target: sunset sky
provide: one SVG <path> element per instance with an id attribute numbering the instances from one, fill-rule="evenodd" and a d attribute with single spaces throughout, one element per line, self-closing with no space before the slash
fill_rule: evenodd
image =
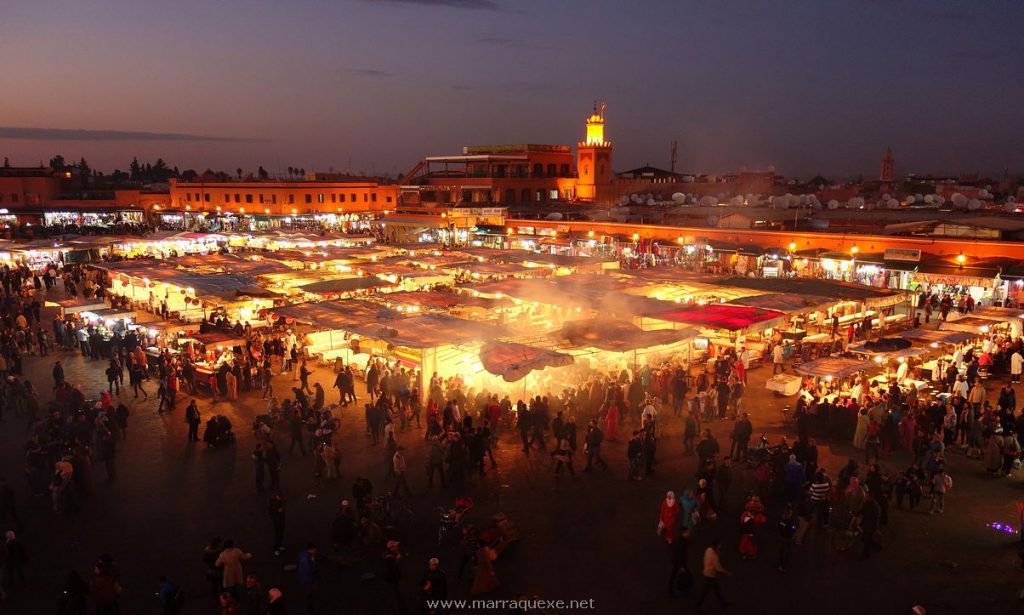
<path id="1" fill-rule="evenodd" d="M 56 153 L 89 159 L 95 168 L 125 168 L 132 155 L 151 160 L 159 156 L 182 169 L 287 168 L 402 174 L 423 156 L 459 153 L 463 145 L 497 143 L 574 143 L 583 135 L 583 121 L 595 99 L 607 102 L 607 136 L 614 142 L 616 171 L 646 164 L 668 167 L 669 141 L 679 140 L 679 171 L 698 172 L 775 169 L 790 176 L 876 174 L 885 146 L 896 150 L 897 173 L 916 172 L 1024 172 L 1024 47 L 1021 43 L 1024 3 L 1008 0 L 788 0 L 784 2 L 713 0 L 167 0 L 0 1 L 0 153 L 16 165 L 34 165 Z"/>

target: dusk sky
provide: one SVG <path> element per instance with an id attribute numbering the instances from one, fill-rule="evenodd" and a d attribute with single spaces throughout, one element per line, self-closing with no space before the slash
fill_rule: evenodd
<path id="1" fill-rule="evenodd" d="M 1024 3 L 1012 0 L 817 0 L 776 2 L 715 0 L 330 0 L 0 1 L 0 153 L 16 165 L 34 165 L 56 154 L 88 158 L 94 168 L 124 170 L 133 154 L 150 161 L 158 156 L 181 168 L 252 169 L 261 164 L 274 174 L 289 166 L 401 175 L 423 156 L 460 153 L 463 145 L 501 143 L 574 143 L 583 136 L 583 121 L 595 99 L 607 102 L 607 137 L 614 141 L 616 171 L 647 163 L 668 168 L 669 141 L 679 140 L 679 171 L 704 172 L 775 169 L 787 175 L 876 176 L 885 146 L 895 149 L 898 174 L 917 172 L 1024 172 L 1024 47 L 1020 43 Z M 72 141 L 55 129 L 89 129 Z M 144 138 L 115 131 L 162 133 Z"/>

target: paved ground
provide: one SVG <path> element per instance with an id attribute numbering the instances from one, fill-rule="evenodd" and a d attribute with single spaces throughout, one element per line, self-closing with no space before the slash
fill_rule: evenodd
<path id="1" fill-rule="evenodd" d="M 27 526 L 22 534 L 31 552 L 28 589 L 14 592 L 3 612 L 53 614 L 65 574 L 73 567 L 86 574 L 99 553 L 113 553 L 123 574 L 124 613 L 158 613 L 154 596 L 157 575 L 166 574 L 182 583 L 189 596 L 186 613 L 214 613 L 200 558 L 205 541 L 214 534 L 233 538 L 255 556 L 245 567 L 268 586 L 282 587 L 292 613 L 303 612 L 294 573 L 283 569 L 309 539 L 328 547 L 331 516 L 358 472 L 368 475 L 380 489 L 387 462 L 364 434 L 361 412 L 349 411 L 341 418 L 342 479 L 316 489 L 308 458 L 286 456 L 281 487 L 288 503 L 287 554 L 274 557 L 265 497 L 254 491 L 249 454 L 252 450 L 251 421 L 266 405 L 252 392 L 237 404 L 219 403 L 215 409 L 234 420 L 238 444 L 222 450 L 188 444 L 182 414 L 187 395 L 173 415 L 156 415 L 156 402 L 127 399 L 132 409 L 128 439 L 119 452 L 119 481 L 103 484 L 101 468 L 95 471 L 96 492 L 75 516 L 55 517 L 47 499 L 29 500 L 21 477 L 25 424 L 6 415 L 0 425 L 0 470 L 18 487 L 19 505 Z M 774 525 L 779 507 L 772 501 L 762 539 L 763 558 L 749 562 L 738 559 L 735 514 L 724 514 L 717 527 L 699 532 L 691 557 L 693 566 L 712 535 L 724 539 L 723 561 L 736 575 L 722 581 L 734 613 L 908 613 L 912 604 L 924 604 L 930 613 L 1023 613 L 1015 594 L 1024 582 L 1015 538 L 985 527 L 990 521 L 1015 522 L 1014 502 L 1024 500 L 1021 482 L 988 478 L 978 463 L 951 453 L 950 466 L 955 482 L 943 516 L 893 511 L 881 554 L 867 562 L 831 549 L 824 533 L 796 551 L 789 573 L 776 570 Z M 608 443 L 604 455 L 613 466 L 607 473 L 555 478 L 547 455 L 523 456 L 512 434 L 503 435 L 497 469 L 469 491 L 478 503 L 477 519 L 501 510 L 515 521 L 524 536 L 495 563 L 501 586 L 494 597 L 511 598 L 520 592 L 550 598 L 594 598 L 599 614 L 690 612 L 689 603 L 667 597 L 668 552 L 654 531 L 663 492 L 693 486 L 694 460 L 682 455 L 680 419 L 667 418 L 657 475 L 641 482 L 626 481 L 625 443 Z M 398 436 L 408 451 L 416 526 L 402 542 L 407 555 L 404 586 L 409 604 L 415 603 L 417 580 L 428 557 L 438 555 L 452 578 L 452 597 L 467 597 L 469 584 L 455 582 L 456 546 L 436 548 L 436 506 L 451 503 L 454 493 L 425 492 L 423 432 L 415 430 Z M 391 613 L 379 586 L 359 579 L 374 563 L 324 563 L 321 613 Z M 781 401 L 764 394 L 765 368 L 752 371 L 745 408 L 753 414 L 755 433 L 781 434 Z M 66 376 L 93 393 L 103 386 L 102 364 L 64 353 Z M 26 360 L 28 375 L 41 388 L 49 388 L 52 358 Z M 822 442 L 822 464 L 836 471 L 854 449 Z M 754 482 L 750 470 L 739 470 L 728 502 L 735 512 L 743 490 Z M 715 423 L 712 428 L 725 445 L 732 423 Z M 895 471 L 908 463 L 904 452 L 884 464 Z M 329 390 L 332 374 L 322 371 L 315 376 Z M 199 406 L 208 417 L 211 403 L 203 397 Z M 278 392 L 291 384 L 279 376 Z"/>

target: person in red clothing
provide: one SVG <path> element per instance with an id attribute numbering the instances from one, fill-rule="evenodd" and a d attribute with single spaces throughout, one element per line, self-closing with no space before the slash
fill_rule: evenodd
<path id="1" fill-rule="evenodd" d="M 673 491 L 668 491 L 665 498 L 662 502 L 660 509 L 658 528 L 658 532 L 670 545 L 673 541 L 674 529 L 680 509 L 680 505 L 676 499 Z"/>
<path id="2" fill-rule="evenodd" d="M 739 549 L 741 556 L 745 559 L 751 559 L 756 558 L 758 551 L 758 547 L 755 536 L 756 529 L 765 522 L 766 518 L 764 512 L 764 508 L 758 496 L 754 495 L 747 502 L 743 511 L 740 516 L 741 534 Z"/>

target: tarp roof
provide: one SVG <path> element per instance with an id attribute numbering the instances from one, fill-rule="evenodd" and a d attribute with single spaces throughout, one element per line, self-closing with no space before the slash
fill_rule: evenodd
<path id="1" fill-rule="evenodd" d="M 690 271 L 677 268 L 667 267 L 654 267 L 656 268 L 632 269 L 622 269 L 615 271 L 616 275 L 636 277 L 653 281 L 663 281 L 670 282 L 674 281 L 689 282 L 714 283 L 723 277 L 704 273 Z"/>
<path id="2" fill-rule="evenodd" d="M 820 377 L 832 376 L 834 378 L 843 378 L 861 371 L 866 371 L 876 367 L 871 362 L 841 357 L 826 357 L 798 365 L 794 368 L 799 374 Z"/>
<path id="3" fill-rule="evenodd" d="M 1024 311 L 1018 309 L 992 306 L 981 306 L 975 308 L 970 314 L 977 318 L 1008 322 L 1012 322 L 1024 317 Z"/>
<path id="4" fill-rule="evenodd" d="M 492 341 L 507 335 L 504 330 L 496 326 L 475 321 L 457 318 L 442 314 L 426 314 L 387 322 L 385 325 L 358 325 L 347 328 L 352 332 L 363 336 L 381 340 L 399 346 L 410 348 L 435 348 L 440 346 Z"/>
<path id="5" fill-rule="evenodd" d="M 968 316 L 952 321 L 948 321 L 940 323 L 940 329 L 947 330 L 963 331 L 973 333 L 979 333 L 986 329 L 993 324 L 993 320 Z"/>
<path id="6" fill-rule="evenodd" d="M 199 333 L 189 336 L 193 339 L 205 345 L 223 345 L 231 346 L 244 344 L 245 340 L 236 336 L 226 334 L 219 332 L 211 332 L 207 333 Z"/>
<path id="7" fill-rule="evenodd" d="M 501 376 L 506 382 L 515 382 L 525 377 L 532 371 L 552 367 L 563 366 L 572 364 L 574 360 L 571 355 L 551 350 L 516 343 L 495 341 L 486 344 L 481 347 L 479 356 L 482 364 L 487 371 L 495 375 Z"/>
<path id="8" fill-rule="evenodd" d="M 790 293 L 768 293 L 770 294 L 756 295 L 729 300 L 730 304 L 774 310 L 792 314 L 796 314 L 826 309 L 840 302 L 839 300 L 819 296 Z"/>
<path id="9" fill-rule="evenodd" d="M 870 342 L 863 342 L 849 347 L 849 351 L 856 354 L 864 355 L 873 357 L 894 358 L 915 356 L 927 353 L 929 349 L 918 347 L 910 346 L 888 350 L 883 350 L 873 349 L 869 347 Z M 910 340 L 900 340 L 907 344 Z"/>
<path id="10" fill-rule="evenodd" d="M 871 306 L 884 306 L 893 304 L 906 299 L 909 295 L 903 292 L 846 282 L 813 278 L 763 278 L 731 277 L 720 282 L 725 285 L 754 289 L 765 292 L 790 293 L 856 301 L 862 301 Z"/>
<path id="11" fill-rule="evenodd" d="M 953 345 L 963 343 L 977 337 L 973 333 L 958 331 L 941 331 L 929 328 L 916 328 L 900 333 L 900 337 L 916 342 L 929 344 L 934 343 Z"/>
<path id="12" fill-rule="evenodd" d="M 455 271 L 463 271 L 480 277 L 515 275 L 532 275 L 535 270 L 524 267 L 520 264 L 506 263 L 474 262 L 469 262 L 456 265 L 447 265 L 441 268 L 446 270 Z"/>
<path id="13" fill-rule="evenodd" d="M 374 276 L 363 276 L 361 277 L 352 277 L 323 280 L 298 287 L 305 292 L 317 294 L 335 294 L 365 289 L 385 287 L 393 284 Z"/>
<path id="14" fill-rule="evenodd" d="M 589 347 L 616 352 L 623 352 L 676 343 L 698 336 L 699 332 L 694 328 L 674 329 L 661 329 L 645 331 L 629 322 L 618 320 L 594 319 L 566 322 L 561 330 L 551 333 L 551 337 L 577 347 Z"/>
<path id="15" fill-rule="evenodd" d="M 710 329 L 722 329 L 732 331 L 746 330 L 752 332 L 759 331 L 776 326 L 785 320 L 786 315 L 781 312 L 752 307 L 723 304 L 710 304 L 703 306 L 683 307 L 677 306 L 673 309 L 650 317 L 660 320 L 698 326 Z"/>
<path id="16" fill-rule="evenodd" d="M 342 329 L 346 327 L 373 322 L 380 323 L 403 317 L 399 313 L 376 303 L 350 299 L 332 301 L 299 303 L 270 309 L 267 312 L 284 317 L 291 318 L 298 322 L 306 324 L 312 324 L 324 329 Z"/>
<path id="17" fill-rule="evenodd" d="M 214 270 L 226 273 L 237 273 L 253 275 L 259 275 L 294 271 L 290 267 L 274 261 L 263 260 L 258 258 L 244 258 L 229 254 L 211 254 L 202 256 L 186 256 L 168 260 L 169 264 L 196 271 L 209 271 Z"/>
<path id="18" fill-rule="evenodd" d="M 486 309 L 510 305 L 512 301 L 505 299 L 492 299 L 474 296 L 469 294 L 439 291 L 415 291 L 413 292 L 397 292 L 379 296 L 379 299 L 389 304 L 412 305 L 437 309 L 447 309 L 461 306 L 468 307 L 478 307 Z"/>

